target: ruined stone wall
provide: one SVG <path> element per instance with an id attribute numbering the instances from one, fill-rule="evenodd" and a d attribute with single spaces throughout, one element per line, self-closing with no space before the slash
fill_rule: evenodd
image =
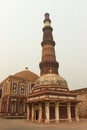
<path id="1" fill-rule="evenodd" d="M 81 101 L 81 102 L 78 103 L 79 115 L 80 118 L 87 118 L 87 88 L 83 88 L 83 89 L 74 90 L 73 92 L 77 93 L 77 99 Z"/>

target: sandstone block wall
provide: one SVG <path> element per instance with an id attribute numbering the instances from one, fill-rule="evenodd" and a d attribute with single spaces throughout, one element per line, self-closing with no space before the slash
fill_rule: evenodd
<path id="1" fill-rule="evenodd" d="M 79 115 L 80 118 L 87 118 L 87 88 L 83 88 L 83 89 L 74 90 L 73 92 L 77 93 L 77 99 L 81 101 L 81 102 L 78 103 Z"/>

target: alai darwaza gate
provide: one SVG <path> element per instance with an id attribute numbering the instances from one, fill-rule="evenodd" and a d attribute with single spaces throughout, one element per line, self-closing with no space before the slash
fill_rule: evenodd
<path id="1" fill-rule="evenodd" d="M 76 96 L 77 95 L 69 91 L 68 85 L 65 79 L 61 77 L 58 71 L 59 65 L 60 64 L 56 61 L 55 50 L 55 42 L 53 39 L 52 31 L 53 31 L 52 27 L 51 26 L 51 21 L 47 12 L 45 15 L 45 17 L 43 31 L 43 40 L 41 44 L 42 48 L 42 56 L 41 61 L 39 65 L 40 69 L 40 78 L 36 80 L 34 87 L 33 85 L 32 92 L 28 95 L 27 102 L 27 120 L 30 121 L 34 122 L 36 121 L 40 123 L 43 122 L 47 124 L 48 123 L 54 122 L 58 123 L 62 121 L 65 121 L 72 122 L 73 119 L 77 121 L 79 121 L 78 112 L 78 108 L 77 106 L 79 101 L 77 101 Z"/>

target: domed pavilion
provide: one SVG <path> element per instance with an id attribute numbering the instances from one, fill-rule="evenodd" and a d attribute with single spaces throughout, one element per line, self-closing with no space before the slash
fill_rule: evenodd
<path id="1" fill-rule="evenodd" d="M 43 122 L 47 124 L 53 122 L 59 123 L 61 121 L 67 121 L 72 122 L 73 118 L 74 119 L 77 121 L 79 121 L 77 104 L 78 104 L 78 102 L 76 98 L 76 94 L 73 93 L 69 91 L 68 85 L 66 80 L 62 77 L 60 75 L 58 71 L 59 65 L 60 64 L 56 61 L 55 50 L 55 42 L 53 39 L 52 31 L 53 31 L 52 27 L 51 26 L 51 21 L 47 12 L 45 15 L 45 17 L 43 31 L 43 40 L 41 44 L 42 48 L 42 59 L 39 65 L 40 69 L 40 76 L 36 81 L 32 89 L 32 92 L 28 95 L 27 100 L 27 120 L 30 121 L 35 122 L 39 122 L 39 123 Z"/>

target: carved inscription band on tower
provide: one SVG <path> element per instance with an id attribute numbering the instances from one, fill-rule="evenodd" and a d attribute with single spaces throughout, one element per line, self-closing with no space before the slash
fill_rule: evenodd
<path id="1" fill-rule="evenodd" d="M 49 17 L 49 14 L 47 13 L 46 12 L 45 17 L 43 31 L 43 40 L 41 44 L 42 46 L 42 60 L 39 65 L 41 72 L 40 73 L 41 75 L 48 74 L 51 70 L 51 73 L 58 74 L 58 70 L 59 64 L 56 60 L 55 51 L 54 46 L 55 48 L 55 41 L 54 43 L 52 32 L 53 30 L 51 26 L 51 21 Z"/>

